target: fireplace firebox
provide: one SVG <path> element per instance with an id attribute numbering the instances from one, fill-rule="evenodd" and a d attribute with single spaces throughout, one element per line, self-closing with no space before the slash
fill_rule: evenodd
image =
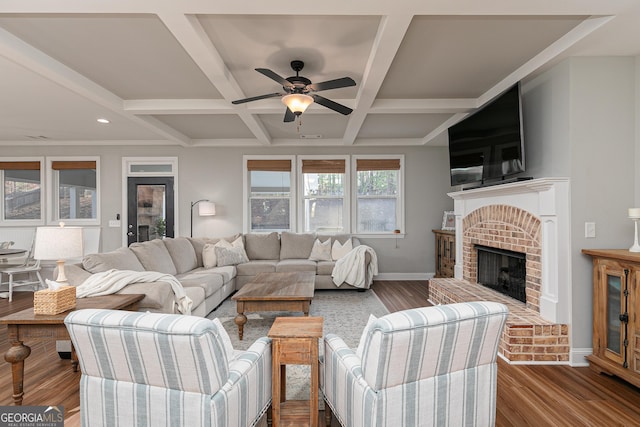
<path id="1" fill-rule="evenodd" d="M 477 283 L 520 301 L 526 303 L 526 254 L 518 252 L 479 245 L 474 245 L 477 252 Z"/>

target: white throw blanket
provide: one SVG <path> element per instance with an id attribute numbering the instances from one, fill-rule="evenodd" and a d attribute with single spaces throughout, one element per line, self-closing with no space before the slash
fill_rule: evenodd
<path id="1" fill-rule="evenodd" d="M 179 312 L 186 315 L 190 315 L 193 302 L 186 294 L 182 285 L 174 276 L 163 273 L 151 271 L 144 271 L 140 272 L 136 271 L 112 269 L 104 272 L 94 274 L 76 288 L 76 297 L 81 298 L 91 296 L 109 295 L 115 293 L 130 284 L 135 283 L 161 281 L 168 282 L 171 286 L 175 296 L 175 301 Z"/>
<path id="2" fill-rule="evenodd" d="M 364 245 L 360 245 L 353 248 L 352 250 L 336 261 L 332 274 L 333 281 L 338 287 L 344 282 L 355 287 L 364 288 L 368 288 L 372 281 L 373 276 L 378 274 L 377 256 L 375 252 L 371 247 Z M 371 261 L 365 270 L 365 253 L 369 253 L 371 257 Z M 367 281 L 367 275 L 370 279 Z"/>

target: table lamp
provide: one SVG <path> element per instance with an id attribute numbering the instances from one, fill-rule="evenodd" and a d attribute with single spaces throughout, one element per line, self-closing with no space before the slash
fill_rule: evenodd
<path id="1" fill-rule="evenodd" d="M 633 246 L 628 250 L 631 252 L 640 252 L 640 245 L 638 241 L 638 222 L 640 219 L 640 208 L 628 208 L 628 217 L 634 221 L 635 228 L 634 237 L 634 242 Z"/>
<path id="2" fill-rule="evenodd" d="M 55 282 L 68 282 L 64 270 L 64 259 L 78 258 L 83 256 L 83 229 L 80 227 L 66 227 L 62 221 L 58 227 L 37 227 L 34 248 L 34 258 L 40 260 L 57 260 L 58 275 Z"/>
<path id="3" fill-rule="evenodd" d="M 205 199 L 202 199 L 195 202 L 191 202 L 191 211 L 190 232 L 190 236 L 193 237 L 193 208 L 198 204 L 198 210 L 199 216 L 212 216 L 216 215 L 216 210 L 215 203 Z"/>

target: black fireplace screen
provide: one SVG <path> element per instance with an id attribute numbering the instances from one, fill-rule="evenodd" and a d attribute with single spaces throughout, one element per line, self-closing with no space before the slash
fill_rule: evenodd
<path id="1" fill-rule="evenodd" d="M 501 293 L 526 303 L 526 255 L 523 253 L 477 245 L 476 244 L 477 258 L 477 282 L 482 285 L 497 291 Z"/>

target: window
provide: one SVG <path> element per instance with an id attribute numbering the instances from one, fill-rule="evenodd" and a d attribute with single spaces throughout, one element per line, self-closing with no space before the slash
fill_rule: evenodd
<path id="1" fill-rule="evenodd" d="M 53 187 L 53 221 L 64 220 L 70 220 L 80 222 L 98 222 L 98 160 L 51 160 L 50 165 Z"/>
<path id="2" fill-rule="evenodd" d="M 342 159 L 301 158 L 302 199 L 301 220 L 303 232 L 327 232 L 332 233 L 345 231 L 345 224 L 348 224 L 348 204 L 344 201 L 349 199 L 345 191 L 348 187 L 346 169 L 346 158 Z"/>
<path id="3" fill-rule="evenodd" d="M 294 212 L 292 201 L 293 190 L 292 185 L 292 159 L 280 159 L 246 159 L 246 167 L 248 183 L 245 187 L 248 191 L 248 207 L 245 211 L 249 225 L 245 228 L 252 232 L 261 231 L 285 231 L 292 230 L 292 220 Z"/>
<path id="4" fill-rule="evenodd" d="M 404 155 L 300 155 L 296 156 L 244 156 L 244 228 L 245 232 L 293 231 L 309 233 L 315 232 L 324 234 L 341 233 L 365 234 L 371 237 L 397 236 L 404 233 L 404 197 L 403 182 Z"/>
<path id="5" fill-rule="evenodd" d="M 357 233 L 392 233 L 396 230 L 402 230 L 402 187 L 401 170 L 402 158 L 369 158 L 361 157 L 356 159 L 356 223 L 355 228 Z"/>
<path id="6" fill-rule="evenodd" d="M 34 160 L 32 161 L 0 161 L 0 179 L 2 182 L 2 221 L 10 222 L 35 220 L 39 222 L 42 218 L 42 183 L 41 160 Z"/>

